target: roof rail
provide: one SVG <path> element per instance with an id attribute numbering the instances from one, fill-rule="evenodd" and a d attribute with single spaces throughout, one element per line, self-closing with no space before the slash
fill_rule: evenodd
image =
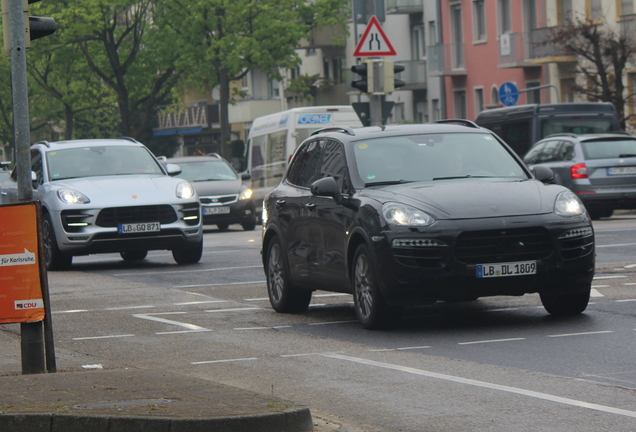
<path id="1" fill-rule="evenodd" d="M 355 132 L 354 132 L 353 128 L 352 128 L 345 126 L 329 126 L 331 127 L 326 127 L 315 130 L 311 135 L 312 136 L 322 133 L 327 132 L 342 132 L 352 136 L 355 136 Z"/>
<path id="2" fill-rule="evenodd" d="M 32 145 L 41 144 L 42 144 L 49 148 L 51 147 L 49 141 L 43 140 L 41 141 L 39 141 L 32 144 Z"/>
<path id="3" fill-rule="evenodd" d="M 469 120 L 463 119 L 445 119 L 441 120 L 434 121 L 431 123 L 446 124 L 456 124 L 470 127 L 475 128 L 480 128 L 477 124 Z"/>
<path id="4" fill-rule="evenodd" d="M 572 137 L 574 138 L 578 136 L 577 134 L 569 132 L 562 132 L 560 133 L 556 133 L 545 136 L 543 139 L 560 136 L 565 136 Z"/>
<path id="5" fill-rule="evenodd" d="M 135 143 L 139 143 L 140 142 L 131 137 L 123 136 L 119 136 L 118 139 L 127 140 Z"/>

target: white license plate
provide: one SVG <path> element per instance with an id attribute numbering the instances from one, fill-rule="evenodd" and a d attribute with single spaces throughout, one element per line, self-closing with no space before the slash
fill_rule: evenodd
<path id="1" fill-rule="evenodd" d="M 631 166 L 629 167 L 613 167 L 607 168 L 607 174 L 610 175 L 635 175 L 636 173 L 636 167 Z"/>
<path id="2" fill-rule="evenodd" d="M 230 212 L 230 208 L 228 207 L 203 207 L 203 214 L 205 215 L 218 214 L 229 214 Z"/>
<path id="3" fill-rule="evenodd" d="M 479 278 L 502 277 L 513 276 L 532 275 L 537 273 L 537 265 L 536 261 L 524 261 L 522 262 L 494 263 L 492 264 L 480 264 L 476 266 L 476 277 Z"/>
<path id="4" fill-rule="evenodd" d="M 130 224 L 118 224 L 118 233 L 127 233 L 150 232 L 155 232 L 160 231 L 160 223 L 134 223 Z"/>

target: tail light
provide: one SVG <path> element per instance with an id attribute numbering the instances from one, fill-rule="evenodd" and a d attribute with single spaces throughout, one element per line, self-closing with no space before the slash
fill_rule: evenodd
<path id="1" fill-rule="evenodd" d="M 574 179 L 581 179 L 588 178 L 586 165 L 584 163 L 580 163 L 580 164 L 573 165 L 571 168 L 571 177 Z"/>

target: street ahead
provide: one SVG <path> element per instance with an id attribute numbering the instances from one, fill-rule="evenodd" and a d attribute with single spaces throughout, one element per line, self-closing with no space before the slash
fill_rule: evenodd
<path id="1" fill-rule="evenodd" d="M 309 312 L 299 315 L 276 314 L 269 306 L 260 256 L 260 231 L 243 232 L 238 225 L 228 232 L 206 231 L 204 257 L 198 265 L 176 266 L 169 252 L 151 252 L 145 261 L 133 265 L 123 262 L 117 254 L 75 258 L 72 272 L 49 272 L 57 354 L 81 364 L 100 364 L 109 368 L 133 367 L 171 370 L 307 404 L 316 418 L 343 425 L 337 430 L 356 431 L 490 430 L 631 431 L 636 429 L 636 214 L 628 213 L 596 222 L 598 266 L 589 307 L 581 316 L 558 319 L 547 314 L 537 296 L 486 298 L 464 303 L 442 303 L 407 310 L 402 327 L 388 331 L 363 331 L 353 312 L 351 295 L 315 292 Z M 16 326 L 3 326 L 3 330 L 18 331 Z"/>

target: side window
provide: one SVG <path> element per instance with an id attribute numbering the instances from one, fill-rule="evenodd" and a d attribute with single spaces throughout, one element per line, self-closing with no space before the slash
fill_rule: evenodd
<path id="1" fill-rule="evenodd" d="M 317 176 L 321 155 L 321 150 L 324 144 L 322 141 L 312 141 L 305 144 L 298 152 L 289 171 L 288 178 L 287 178 L 290 183 L 303 187 L 309 187 L 314 180 L 318 178 Z"/>
<path id="2" fill-rule="evenodd" d="M 540 143 L 532 148 L 525 156 L 524 158 L 524 162 L 528 164 L 534 164 L 538 163 L 539 159 L 539 157 L 544 148 L 546 143 Z"/>
<path id="3" fill-rule="evenodd" d="M 42 177 L 43 173 L 42 162 L 42 158 L 40 152 L 33 150 L 31 153 L 31 171 L 35 172 L 37 177 L 37 183 L 41 185 L 43 181 Z"/>
<path id="4" fill-rule="evenodd" d="M 567 141 L 563 141 L 560 149 L 560 153 L 561 155 L 560 160 L 565 161 L 569 161 L 574 159 L 574 155 L 575 151 L 574 147 L 574 143 Z"/>
<path id="5" fill-rule="evenodd" d="M 520 120 L 502 123 L 500 132 L 495 132 L 518 154 L 524 154 L 532 143 L 531 140 L 531 120 Z"/>
<path id="6" fill-rule="evenodd" d="M 539 158 L 539 163 L 551 162 L 555 162 L 560 160 L 560 155 L 559 150 L 561 146 L 561 141 L 556 140 L 552 141 L 547 141 Z"/>
<path id="7" fill-rule="evenodd" d="M 318 178 L 331 177 L 335 179 L 342 193 L 348 193 L 350 190 L 350 184 L 348 178 L 346 160 L 343 145 L 339 142 L 330 140 L 326 142 L 324 149 L 324 154 Z"/>

